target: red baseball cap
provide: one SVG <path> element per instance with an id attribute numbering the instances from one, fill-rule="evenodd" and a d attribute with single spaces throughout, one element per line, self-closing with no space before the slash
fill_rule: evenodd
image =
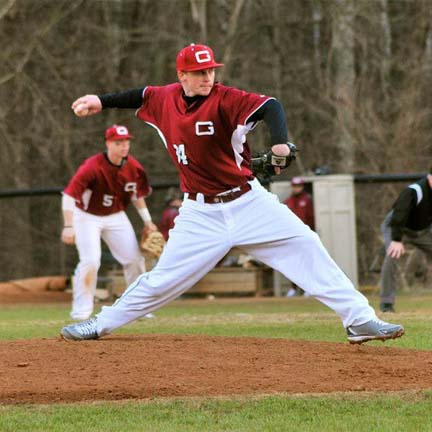
<path id="1" fill-rule="evenodd" d="M 114 125 L 106 129 L 105 135 L 105 139 L 108 140 L 113 141 L 127 139 L 133 138 L 133 137 L 129 132 L 127 128 L 127 127 L 120 125 Z"/>
<path id="2" fill-rule="evenodd" d="M 291 180 L 291 185 L 304 185 L 304 180 L 300 177 L 293 177 Z"/>
<path id="3" fill-rule="evenodd" d="M 213 50 L 209 47 L 205 45 L 197 44 L 197 45 L 193 43 L 179 51 L 177 55 L 176 62 L 176 69 L 180 71 L 196 71 L 204 69 L 220 67 L 225 65 L 220 63 L 215 62 Z"/>

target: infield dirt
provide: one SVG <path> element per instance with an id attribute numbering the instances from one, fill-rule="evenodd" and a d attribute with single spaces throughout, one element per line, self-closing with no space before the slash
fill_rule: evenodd
<path id="1" fill-rule="evenodd" d="M 0 342 L 0 404 L 72 402 L 103 400 L 142 399 L 160 397 L 195 397 L 241 395 L 314 393 L 418 390 L 432 388 L 432 352 L 393 348 L 390 341 L 386 346 L 353 346 L 341 343 L 298 341 L 280 339 L 155 335 L 112 335 L 96 341 L 68 342 L 61 339 L 37 339 Z"/>

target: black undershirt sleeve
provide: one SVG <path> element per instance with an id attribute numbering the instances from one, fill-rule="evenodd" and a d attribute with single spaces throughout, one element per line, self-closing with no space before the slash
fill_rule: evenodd
<path id="1" fill-rule="evenodd" d="M 284 110 L 280 102 L 274 99 L 269 99 L 266 103 L 257 110 L 249 119 L 250 121 L 255 122 L 262 120 L 265 122 L 269 131 L 272 145 L 276 144 L 280 144 L 288 142 L 288 130 Z"/>
<path id="2" fill-rule="evenodd" d="M 286 143 L 288 140 L 288 133 L 284 111 L 280 102 L 274 99 L 270 99 L 253 114 L 249 119 L 250 121 L 255 122 L 262 120 L 266 123 L 270 133 L 272 146 L 274 144 Z M 110 93 L 98 95 L 101 101 L 103 109 L 109 108 L 132 109 L 138 109 L 142 104 L 142 95 L 145 87 L 128 90 L 116 93 Z"/>
<path id="3" fill-rule="evenodd" d="M 101 101 L 103 109 L 108 108 L 135 109 L 141 108 L 144 88 L 142 88 L 132 89 L 116 93 L 111 93 L 99 95 L 98 96 Z"/>

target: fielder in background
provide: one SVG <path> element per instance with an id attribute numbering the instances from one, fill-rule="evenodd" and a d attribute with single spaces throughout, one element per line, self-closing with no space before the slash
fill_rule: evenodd
<path id="1" fill-rule="evenodd" d="M 313 230 L 315 230 L 313 202 L 310 194 L 306 192 L 304 179 L 300 177 L 293 177 L 290 183 L 292 192 L 289 198 L 287 198 L 284 202 L 290 209 L 296 215 L 307 225 Z M 296 285 L 294 283 L 293 286 L 288 290 L 287 297 L 291 297 L 305 295 L 306 297 L 309 295 Z"/>
<path id="2" fill-rule="evenodd" d="M 176 66 L 179 82 L 163 86 L 148 86 L 117 93 L 84 96 L 73 102 L 72 109 L 79 115 L 92 115 L 108 108 L 129 108 L 135 110 L 138 118 L 156 129 L 179 172 L 184 200 L 166 246 L 156 266 L 136 280 L 111 307 L 105 306 L 98 315 L 84 322 L 65 326 L 60 332 L 66 340 L 96 339 L 169 303 L 191 287 L 215 266 L 233 247 L 237 247 L 258 260 L 274 268 L 336 312 L 344 324 L 350 343 L 360 343 L 374 339 L 386 340 L 400 337 L 404 332 L 403 326 L 390 324 L 379 320 L 365 297 L 357 290 L 328 254 L 317 235 L 257 181 L 251 169 L 251 156 L 246 136 L 262 119 L 269 129 L 272 147 L 260 160 L 265 173 L 278 174 L 289 165 L 295 153 L 295 146 L 287 141 L 288 137 L 285 115 L 281 104 L 274 98 L 225 86 L 215 81 L 215 69 L 224 66 L 215 61 L 212 48 L 193 44 L 182 49 L 177 55 Z"/>
<path id="3" fill-rule="evenodd" d="M 417 182 L 410 185 L 403 190 L 382 223 L 381 228 L 385 244 L 386 254 L 381 271 L 381 280 L 380 309 L 384 312 L 395 312 L 394 308 L 396 289 L 396 280 L 397 266 L 396 262 L 405 252 L 404 244 L 410 244 L 418 248 L 426 254 L 429 264 L 432 258 L 432 175 L 429 174 Z"/>
<path id="4" fill-rule="evenodd" d="M 106 152 L 96 154 L 83 162 L 63 192 L 62 205 L 64 224 L 61 236 L 63 242 L 70 245 L 75 243 L 79 254 L 79 262 L 75 271 L 72 308 L 70 315 L 73 320 L 87 320 L 93 311 L 98 269 L 101 262 L 101 238 L 104 240 L 113 256 L 123 267 L 126 284 L 130 285 L 137 277 L 145 271 L 145 266 L 132 225 L 124 211 L 131 201 L 137 210 L 148 230 L 153 231 L 158 229 L 153 223 L 144 199 L 151 192 L 146 173 L 140 163 L 129 154 L 131 136 L 126 126 L 114 125 L 105 132 Z"/>

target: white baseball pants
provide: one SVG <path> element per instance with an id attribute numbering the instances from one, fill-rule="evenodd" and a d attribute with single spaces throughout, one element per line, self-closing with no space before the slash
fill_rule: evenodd
<path id="1" fill-rule="evenodd" d="M 80 260 L 76 268 L 73 286 L 73 297 L 71 318 L 79 320 L 86 319 L 92 314 L 94 305 L 94 297 L 97 281 L 97 273 L 101 263 L 101 238 L 105 241 L 114 258 L 122 265 L 127 287 L 141 274 L 145 271 L 145 264 L 132 226 L 124 211 L 106 216 L 97 216 L 74 208 L 74 220 L 75 238 Z"/>
<path id="2" fill-rule="evenodd" d="M 103 307 L 98 316 L 98 333 L 102 335 L 156 310 L 176 298 L 197 282 L 208 272 L 235 246 L 282 273 L 290 280 L 333 310 L 339 315 L 345 327 L 362 324 L 376 317 L 366 298 L 360 293 L 328 254 L 317 235 L 294 214 L 286 205 L 280 203 L 276 195 L 269 192 L 255 180 L 251 182 L 252 190 L 235 200 L 227 203 L 213 204 L 204 204 L 202 200 L 194 201 L 185 199 L 164 251 L 155 268 L 139 277 L 111 307 Z"/>

